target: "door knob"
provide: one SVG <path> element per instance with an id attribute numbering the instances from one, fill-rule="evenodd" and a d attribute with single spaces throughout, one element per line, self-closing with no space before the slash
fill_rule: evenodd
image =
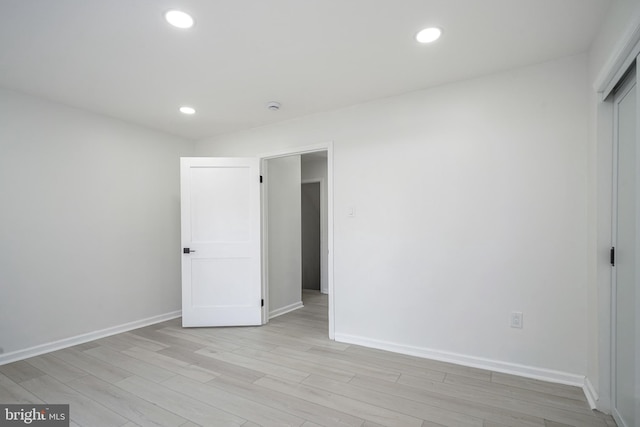
<path id="1" fill-rule="evenodd" d="M 189 249 L 191 248 L 183 248 L 183 253 L 186 254 L 197 252 L 194 250 Z"/>

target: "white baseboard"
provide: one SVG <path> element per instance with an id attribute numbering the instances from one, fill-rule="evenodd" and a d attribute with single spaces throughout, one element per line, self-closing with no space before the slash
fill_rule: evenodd
<path id="1" fill-rule="evenodd" d="M 59 340 L 4 354 L 0 354 L 0 365 L 2 365 L 21 360 L 69 347 L 113 335 L 125 332 L 147 326 L 176 318 L 182 315 L 182 311 L 176 311 L 167 313 L 99 330 Z"/>
<path id="2" fill-rule="evenodd" d="M 586 397 L 591 409 L 597 409 L 597 403 L 599 400 L 599 396 L 588 377 L 586 377 L 584 383 L 583 387 L 582 387 Z"/>
<path id="3" fill-rule="evenodd" d="M 583 388 L 585 384 L 585 377 L 580 375 L 517 364 L 453 353 L 425 348 L 409 346 L 344 334 L 335 333 L 335 340 L 340 342 L 358 345 L 414 356 L 497 372 L 515 375 L 523 377 L 579 387 Z"/>
<path id="4" fill-rule="evenodd" d="M 304 307 L 302 301 L 297 302 L 284 307 L 274 310 L 269 313 L 269 319 L 272 319 L 298 309 Z"/>

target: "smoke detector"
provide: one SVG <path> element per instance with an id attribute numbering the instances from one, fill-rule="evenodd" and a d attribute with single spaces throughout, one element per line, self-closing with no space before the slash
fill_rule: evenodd
<path id="1" fill-rule="evenodd" d="M 272 111 L 278 111 L 280 108 L 281 104 L 278 102 L 270 102 L 267 104 L 267 108 Z"/>

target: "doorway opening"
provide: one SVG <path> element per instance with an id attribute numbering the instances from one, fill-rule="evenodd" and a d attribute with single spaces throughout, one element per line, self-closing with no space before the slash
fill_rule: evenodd
<path id="1" fill-rule="evenodd" d="M 305 290 L 320 293 L 321 289 L 321 217 L 320 194 L 320 182 L 306 182 L 303 180 L 301 187 L 301 220 L 302 264 L 302 279 L 303 301 L 304 301 Z"/>
<path id="2" fill-rule="evenodd" d="M 333 265 L 331 257 L 333 223 L 332 218 L 332 178 L 331 143 L 298 150 L 286 151 L 262 157 L 262 174 L 266 177 L 263 189 L 263 294 L 266 298 L 263 313 L 263 324 L 270 319 L 297 309 L 307 303 L 327 313 L 329 339 L 334 337 L 333 285 L 332 276 Z M 314 212 L 313 224 L 309 224 L 310 212 Z M 314 195 L 302 193 L 309 188 Z"/>
<path id="3" fill-rule="evenodd" d="M 301 231 L 302 253 L 302 297 L 303 303 L 307 308 L 326 312 L 327 299 L 326 294 L 328 293 L 326 280 L 327 274 L 327 255 L 326 244 L 327 240 L 326 221 L 326 198 L 327 164 L 326 151 L 306 154 L 301 156 L 301 174 L 302 178 L 300 187 L 301 199 Z"/>

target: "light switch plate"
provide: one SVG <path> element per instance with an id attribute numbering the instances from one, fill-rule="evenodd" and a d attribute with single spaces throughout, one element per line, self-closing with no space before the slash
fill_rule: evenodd
<path id="1" fill-rule="evenodd" d="M 517 312 L 513 311 L 515 312 L 511 312 L 510 319 L 510 324 L 511 328 L 517 328 L 522 329 L 523 327 L 523 313 L 521 312 Z"/>

